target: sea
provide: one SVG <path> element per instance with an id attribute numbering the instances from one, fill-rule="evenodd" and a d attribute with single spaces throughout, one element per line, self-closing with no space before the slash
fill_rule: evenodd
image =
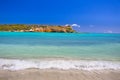
<path id="1" fill-rule="evenodd" d="M 83 70 L 120 70 L 120 34 L 118 33 L 55 33 L 37 32 L 0 32 L 0 69 L 3 70 L 22 70 L 31 68 L 44 69 L 55 69 L 70 70 L 68 69 Z"/>

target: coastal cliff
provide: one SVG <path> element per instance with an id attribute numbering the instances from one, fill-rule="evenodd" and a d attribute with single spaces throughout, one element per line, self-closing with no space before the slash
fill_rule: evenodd
<path id="1" fill-rule="evenodd" d="M 6 24 L 4 25 L 0 25 L 0 31 L 7 31 L 14 32 L 12 31 L 23 32 L 66 32 L 71 33 L 75 32 L 72 28 L 71 26 L 64 26 L 50 25 L 30 25 L 16 24 L 8 24 L 10 25 Z"/>

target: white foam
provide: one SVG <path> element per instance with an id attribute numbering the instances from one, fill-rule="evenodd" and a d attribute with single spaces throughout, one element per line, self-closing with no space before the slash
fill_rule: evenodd
<path id="1" fill-rule="evenodd" d="M 15 59 L 0 59 L 0 69 L 16 70 L 21 70 L 29 68 L 33 68 L 46 69 L 52 69 L 50 68 L 61 69 L 66 70 L 71 69 L 86 70 L 93 70 L 108 69 L 113 69 L 115 70 L 120 69 L 120 62 L 103 61 L 92 61 L 76 60 L 21 60 L 17 59 L 19 60 Z"/>

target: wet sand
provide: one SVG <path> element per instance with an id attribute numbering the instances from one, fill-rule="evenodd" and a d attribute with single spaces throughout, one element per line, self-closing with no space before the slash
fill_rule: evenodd
<path id="1" fill-rule="evenodd" d="M 24 70 L 14 71 L 4 70 L 0 70 L 0 80 L 120 80 L 120 70 L 101 70 L 91 71 L 75 70 L 65 70 L 49 69 L 48 70 L 46 69 L 42 70 L 38 69 L 28 69 Z"/>

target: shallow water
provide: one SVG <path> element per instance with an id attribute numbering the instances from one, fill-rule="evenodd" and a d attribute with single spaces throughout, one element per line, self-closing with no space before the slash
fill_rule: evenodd
<path id="1" fill-rule="evenodd" d="M 7 58 L 33 58 L 50 57 L 56 57 L 73 58 L 91 59 L 97 59 L 114 60 L 120 60 L 120 34 L 87 34 L 69 33 L 37 33 L 21 32 L 23 33 L 17 32 L 0 32 L 0 57 Z"/>
<path id="2" fill-rule="evenodd" d="M 109 66 L 107 63 L 104 63 L 104 61 L 108 61 L 119 62 L 120 60 L 120 34 L 96 34 L 98 33 L 90 34 L 69 33 L 46 33 L 28 32 L 0 32 L 0 57 L 2 61 L 1 64 L 0 62 L 1 67 L 6 64 L 2 64 L 2 62 L 5 63 L 6 59 L 8 59 L 8 63 L 9 63 L 13 64 L 11 60 L 11 59 L 15 59 L 18 61 L 20 60 L 22 65 L 22 63 L 21 59 L 34 59 L 51 58 L 55 58 L 53 59 L 59 58 L 63 60 L 64 57 L 64 59 L 68 59 L 68 58 L 72 60 L 75 59 L 80 60 L 84 60 L 84 61 L 88 60 L 92 61 L 91 64 L 94 61 L 98 61 L 98 62 L 96 65 L 101 66 L 97 64 L 102 62 L 99 62 L 99 61 L 103 61 L 104 67 L 107 64 L 107 67 L 111 66 L 111 63 Z M 120 68 L 120 64 L 117 63 L 115 68 Z M 56 62 L 52 64 L 55 65 L 56 65 L 60 63 L 61 62 Z M 86 64 L 88 64 L 87 66 L 90 64 L 86 62 L 85 63 L 83 66 Z M 66 62 L 69 63 L 69 61 Z M 72 65 L 74 62 L 73 60 L 73 62 Z M 15 65 L 18 63 L 14 64 Z M 49 63 L 48 61 L 47 63 Z M 79 63 L 81 63 L 80 61 Z M 37 65 L 36 63 L 35 65 Z M 75 64 L 74 66 L 76 66 Z M 79 66 L 78 64 L 77 66 Z M 29 65 L 29 62 L 28 63 Z"/>

